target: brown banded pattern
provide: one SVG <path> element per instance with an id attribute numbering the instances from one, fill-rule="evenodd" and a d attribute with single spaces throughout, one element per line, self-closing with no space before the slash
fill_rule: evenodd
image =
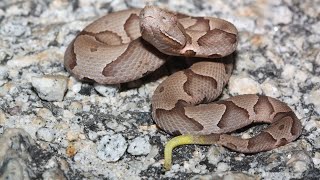
<path id="1" fill-rule="evenodd" d="M 152 116 L 157 125 L 166 132 L 173 135 L 181 135 L 168 142 L 165 151 L 165 167 L 170 169 L 172 148 L 178 145 L 191 143 L 200 144 L 219 144 L 239 152 L 252 153 L 269 150 L 288 143 L 296 139 L 301 133 L 302 126 L 295 114 L 285 103 L 271 97 L 255 95 L 239 95 L 218 102 L 212 103 L 221 93 L 229 78 L 233 67 L 233 58 L 232 54 L 236 48 L 238 40 L 238 32 L 234 25 L 227 21 L 218 18 L 208 17 L 193 17 L 168 11 L 152 6 L 148 6 L 143 9 L 134 9 L 121 11 L 109 14 L 98 19 L 89 25 L 75 37 L 66 50 L 64 60 L 65 67 L 71 74 L 80 80 L 90 80 L 102 84 L 114 84 L 127 82 L 135 80 L 155 70 L 165 62 L 169 55 L 190 57 L 200 59 L 188 69 L 174 73 L 160 84 L 155 91 L 151 101 L 152 105 Z M 270 125 L 259 134 L 249 139 L 244 139 L 229 134 L 254 123 L 266 123 Z M 220 58 L 214 62 L 212 58 Z"/>

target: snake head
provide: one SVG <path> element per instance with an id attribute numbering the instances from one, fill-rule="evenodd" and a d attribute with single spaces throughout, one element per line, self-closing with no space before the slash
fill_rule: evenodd
<path id="1" fill-rule="evenodd" d="M 169 55 L 176 54 L 176 51 L 181 49 L 185 46 L 188 41 L 188 36 L 185 31 L 184 27 L 178 22 L 177 16 L 173 13 L 159 8 L 154 6 L 146 6 L 140 13 L 140 23 L 142 38 L 150 43 L 162 52 Z"/>

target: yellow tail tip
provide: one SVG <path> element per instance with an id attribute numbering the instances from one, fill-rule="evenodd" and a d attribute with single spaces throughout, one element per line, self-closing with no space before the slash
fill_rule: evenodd
<path id="1" fill-rule="evenodd" d="M 192 135 L 181 135 L 176 137 L 175 137 L 168 142 L 165 147 L 164 154 L 164 167 L 166 171 L 169 171 L 171 169 L 172 161 L 172 150 L 176 147 L 181 145 L 192 144 L 202 144 L 201 141 L 202 143 L 201 137 Z"/>

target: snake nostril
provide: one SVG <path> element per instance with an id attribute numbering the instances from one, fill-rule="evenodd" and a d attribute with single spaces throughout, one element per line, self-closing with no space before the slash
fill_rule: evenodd
<path id="1" fill-rule="evenodd" d="M 164 87 L 162 87 L 164 86 L 160 87 L 159 91 L 161 94 L 164 90 Z"/>
<path id="2" fill-rule="evenodd" d="M 284 129 L 284 125 L 283 124 L 278 127 L 279 130 L 283 130 Z"/>

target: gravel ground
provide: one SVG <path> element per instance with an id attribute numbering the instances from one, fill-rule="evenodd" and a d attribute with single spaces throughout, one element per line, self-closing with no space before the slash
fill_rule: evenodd
<path id="1" fill-rule="evenodd" d="M 284 0 L 280 1 L 250 0 L 179 0 L 173 1 L 101 0 L 0 0 L 0 166 L 0 179 L 229 179 L 320 179 L 320 29 L 320 0 Z M 64 51 L 75 35 L 96 18 L 111 12 L 136 7 L 143 7 L 147 2 L 179 12 L 197 16 L 215 16 L 229 20 L 238 27 L 240 39 L 236 54 L 236 65 L 229 83 L 221 98 L 248 93 L 263 94 L 277 98 L 287 103 L 295 112 L 303 124 L 303 133 L 299 139 L 285 146 L 266 152 L 249 155 L 234 152 L 219 146 L 209 146 L 187 145 L 174 150 L 172 171 L 165 172 L 162 167 L 164 144 L 172 137 L 156 128 L 150 113 L 150 99 L 155 89 L 165 77 L 157 78 L 150 76 L 140 81 L 119 86 L 104 86 L 92 83 L 83 83 L 76 80 L 64 69 L 63 62 Z M 260 128 L 252 128 L 242 135 L 246 137 L 255 132 Z"/>

